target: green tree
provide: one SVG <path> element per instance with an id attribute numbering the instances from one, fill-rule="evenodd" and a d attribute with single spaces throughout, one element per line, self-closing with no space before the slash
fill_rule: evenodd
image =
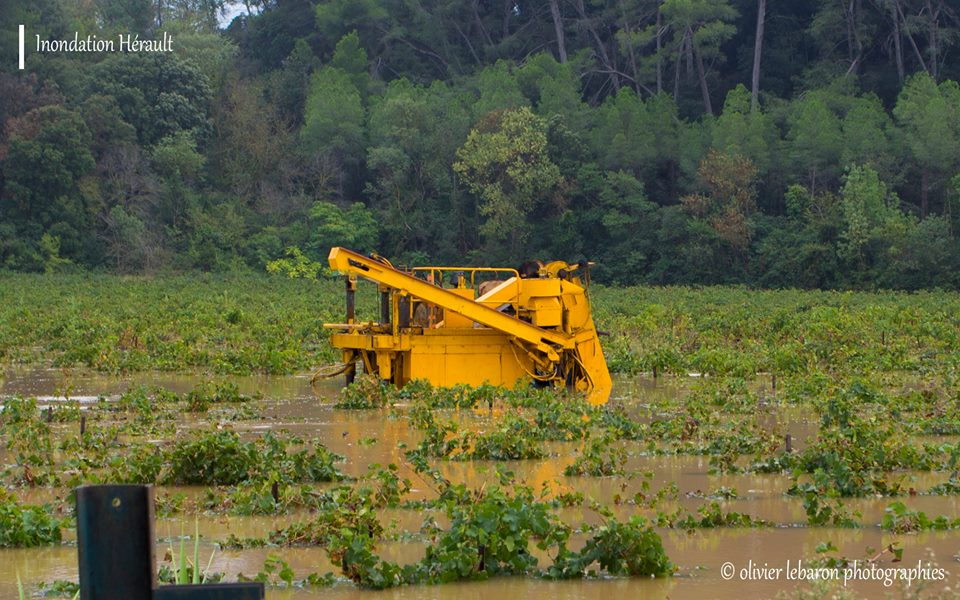
<path id="1" fill-rule="evenodd" d="M 360 40 L 355 30 L 342 37 L 336 45 L 329 67 L 330 66 L 349 75 L 361 96 L 366 97 L 370 83 L 367 54 L 364 48 L 360 45 Z"/>
<path id="2" fill-rule="evenodd" d="M 320 201 L 315 203 L 309 212 L 312 228 L 312 233 L 308 248 L 319 258 L 324 258 L 332 246 L 341 246 L 365 253 L 376 250 L 378 238 L 378 227 L 373 215 L 361 202 L 352 203 L 347 209 L 332 203 Z"/>
<path id="3" fill-rule="evenodd" d="M 547 124 L 526 107 L 491 114 L 472 130 L 463 146 L 458 151 L 454 168 L 463 178 L 472 192 L 480 198 L 480 213 L 487 218 L 480 228 L 491 251 L 499 244 L 505 243 L 511 258 L 519 258 L 530 228 L 527 218 L 538 202 L 554 191 L 562 180 L 558 167 L 547 156 Z"/>
<path id="4" fill-rule="evenodd" d="M 677 107 L 672 98 L 663 93 L 643 101 L 630 88 L 624 88 L 615 96 L 609 97 L 594 115 L 595 124 L 588 138 L 602 168 L 613 171 L 623 170 L 643 181 L 646 192 L 659 203 L 664 204 L 676 201 L 682 188 L 687 185 L 686 177 L 694 178 L 698 164 L 705 152 L 706 139 L 701 139 L 702 129 L 699 124 L 684 123 L 679 117 Z"/>
<path id="5" fill-rule="evenodd" d="M 889 267 L 881 280 L 887 286 L 914 290 L 933 287 L 952 287 L 958 285 L 958 272 L 960 272 L 960 249 L 955 238 L 952 234 L 949 221 L 941 216 L 931 216 L 915 224 L 911 222 L 905 233 L 891 250 L 891 259 Z"/>
<path id="6" fill-rule="evenodd" d="M 549 53 L 541 52 L 527 60 L 517 72 L 516 79 L 521 91 L 535 108 L 536 113 L 546 118 L 555 115 L 561 115 L 568 126 L 577 133 L 587 130 L 587 108 L 581 100 L 579 78 L 570 63 L 560 64 Z"/>
<path id="7" fill-rule="evenodd" d="M 914 163 L 920 171 L 920 217 L 928 215 L 930 194 L 942 186 L 946 179 L 955 174 L 960 156 L 960 87 L 955 81 L 946 81 L 938 85 L 929 74 L 922 72 L 909 78 L 898 97 L 893 113 L 897 120 Z"/>
<path id="8" fill-rule="evenodd" d="M 840 120 L 827 103 L 823 93 L 812 93 L 792 104 L 788 118 L 788 130 L 785 145 L 792 172 L 799 182 L 804 180 L 812 195 L 817 194 L 818 186 L 831 184 L 838 175 L 838 164 L 843 145 L 843 139 Z"/>
<path id="9" fill-rule="evenodd" d="M 191 63 L 167 52 L 112 54 L 93 68 L 88 87 L 91 94 L 97 93 L 115 98 L 125 121 L 135 127 L 141 144 L 150 146 L 167 136 L 182 130 L 193 130 L 194 138 L 203 144 L 211 131 L 209 116 L 212 94 L 207 77 Z"/>
<path id="10" fill-rule="evenodd" d="M 2 164 L 5 191 L 0 196 L 0 221 L 14 222 L 20 235 L 36 245 L 44 233 L 57 237 L 56 254 L 75 261 L 96 260 L 92 245 L 96 243 L 95 223 L 98 195 L 93 181 L 88 177 L 96 164 L 90 149 L 92 142 L 90 132 L 79 113 L 56 104 L 35 109 L 8 123 L 8 130 L 11 134 L 5 160 Z M 46 246 L 52 248 L 52 236 Z"/>
<path id="11" fill-rule="evenodd" d="M 883 174 L 893 183 L 898 170 L 896 166 L 901 157 L 893 138 L 893 123 L 876 95 L 867 95 L 853 99 L 851 105 L 842 118 L 841 125 L 843 141 L 839 161 L 844 165 L 858 164 L 871 166 Z"/>
<path id="12" fill-rule="evenodd" d="M 699 174 L 705 193 L 692 194 L 681 198 L 682 210 L 696 219 L 708 222 L 719 237 L 733 248 L 737 257 L 745 266 L 748 256 L 747 251 L 752 238 L 752 232 L 748 220 L 756 208 L 756 168 L 748 158 L 737 155 L 728 155 L 712 149 L 700 164 Z"/>
<path id="13" fill-rule="evenodd" d="M 603 232 L 602 254 L 600 258 L 599 273 L 614 282 L 627 284 L 640 282 L 649 271 L 657 255 L 656 236 L 660 221 L 657 212 L 657 205 L 647 199 L 641 182 L 623 172 L 605 174 L 605 184 L 599 194 L 601 204 Z"/>
<path id="14" fill-rule="evenodd" d="M 681 64 L 686 55 L 688 63 L 695 63 L 705 113 L 713 114 L 712 102 L 709 89 L 707 65 L 722 59 L 723 55 L 720 50 L 723 43 L 735 34 L 737 28 L 731 23 L 739 13 L 725 0 L 664 0 L 661 10 L 666 22 L 673 34 L 672 46 L 676 52 L 674 97 L 678 100 Z"/>
<path id="15" fill-rule="evenodd" d="M 152 158 L 155 169 L 159 174 L 168 179 L 194 180 L 200 177 L 206 160 L 204 156 L 197 151 L 197 143 L 190 131 L 180 131 L 158 141 L 152 152 Z"/>
<path id="16" fill-rule="evenodd" d="M 513 72 L 514 68 L 510 62 L 501 59 L 496 64 L 486 67 L 476 75 L 476 86 L 479 97 L 474 106 L 474 115 L 476 119 L 482 118 L 490 112 L 509 109 L 515 109 L 529 105 L 528 100 L 524 97 L 519 84 Z"/>
<path id="17" fill-rule="evenodd" d="M 105 26 L 118 32 L 147 34 L 154 23 L 153 0 L 96 0 L 95 4 L 98 17 Z"/>
<path id="18" fill-rule="evenodd" d="M 343 162 L 354 163 L 359 161 L 364 145 L 364 109 L 359 91 L 350 75 L 337 68 L 325 67 L 312 76 L 306 102 L 304 126 L 301 132 L 301 137 L 305 150 L 310 153 L 325 153 L 342 157 Z"/>
<path id="19" fill-rule="evenodd" d="M 712 147 L 725 154 L 745 156 L 753 162 L 762 177 L 773 164 L 777 135 L 776 129 L 770 119 L 760 110 L 751 110 L 751 95 L 741 83 L 728 93 L 722 113 L 716 120 L 712 129 Z"/>
<path id="20" fill-rule="evenodd" d="M 476 245 L 476 207 L 470 195 L 465 193 L 451 165 L 451 158 L 466 139 L 470 129 L 470 96 L 451 89 L 443 82 L 436 82 L 427 88 L 402 79 L 391 82 L 382 96 L 371 107 L 368 127 L 369 139 L 367 166 L 370 176 L 365 192 L 382 225 L 383 252 L 400 258 L 412 252 L 425 253 L 432 257 L 459 260 Z"/>
<path id="21" fill-rule="evenodd" d="M 862 269 L 867 266 L 866 248 L 871 239 L 882 235 L 885 227 L 895 226 L 897 219 L 902 215 L 897 207 L 899 201 L 894 194 L 889 193 L 886 185 L 881 181 L 877 172 L 871 167 L 853 165 L 848 171 L 841 193 L 841 207 L 846 229 L 841 234 L 839 249 L 841 257 L 854 263 Z"/>
<path id="22" fill-rule="evenodd" d="M 142 219 L 130 213 L 121 206 L 117 205 L 111 208 L 105 217 L 107 245 L 106 255 L 113 261 L 114 268 L 120 272 L 128 272 L 149 271 L 156 267 L 158 259 L 158 246 L 153 234 L 146 226 Z"/>

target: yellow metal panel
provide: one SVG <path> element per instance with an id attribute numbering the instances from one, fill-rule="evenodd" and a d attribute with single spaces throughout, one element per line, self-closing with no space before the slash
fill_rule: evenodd
<path id="1" fill-rule="evenodd" d="M 467 334 L 451 335 L 452 332 L 440 333 L 444 330 L 435 330 L 412 338 L 409 358 L 411 379 L 428 379 L 433 385 L 446 386 L 460 384 L 479 385 L 485 382 L 495 385 L 514 386 L 518 380 L 524 378 L 526 374 L 511 346 L 510 336 L 490 330 L 474 330 Z"/>
<path id="2" fill-rule="evenodd" d="M 393 364 L 392 365 L 393 358 L 398 354 L 391 352 L 377 352 L 377 366 L 380 378 L 386 380 L 392 380 L 393 374 L 392 368 Z"/>
<path id="3" fill-rule="evenodd" d="M 347 348 L 371 350 L 408 350 L 410 347 L 410 335 L 406 334 L 395 337 L 391 335 L 379 334 L 339 333 L 332 333 L 330 339 L 331 345 L 338 348 Z"/>
<path id="4" fill-rule="evenodd" d="M 445 379 L 446 355 L 442 353 L 434 355 L 427 355 L 415 352 L 411 352 L 410 357 L 410 380 L 423 379 L 428 380 L 433 386 L 442 386 Z"/>
<path id="5" fill-rule="evenodd" d="M 474 327 L 474 322 L 470 319 L 451 311 L 445 311 L 444 318 L 444 328 L 453 329 L 470 329 Z M 475 293 L 472 288 L 465 288 L 461 289 L 454 289 L 448 290 L 457 295 L 472 300 L 474 299 Z"/>
<path id="6" fill-rule="evenodd" d="M 519 380 L 526 379 L 530 379 L 526 371 L 532 369 L 532 365 L 527 365 L 526 369 L 517 360 L 522 359 L 509 343 L 501 347 L 501 379 L 506 387 L 514 387 Z"/>
<path id="7" fill-rule="evenodd" d="M 562 313 L 560 300 L 555 297 L 539 297 L 537 298 L 532 298 L 529 305 L 534 310 L 533 317 L 533 323 L 539 327 L 556 327 L 561 325 L 562 321 Z"/>
<path id="8" fill-rule="evenodd" d="M 449 386 L 461 383 L 477 386 L 486 383 L 497 385 L 502 385 L 503 383 L 500 365 L 500 353 L 480 353 L 452 352 L 446 355 L 445 364 L 444 385 Z"/>
<path id="9" fill-rule="evenodd" d="M 560 280 L 556 279 L 521 279 L 521 293 L 520 300 L 521 304 L 526 304 L 529 298 L 536 297 L 559 296 L 561 292 Z"/>

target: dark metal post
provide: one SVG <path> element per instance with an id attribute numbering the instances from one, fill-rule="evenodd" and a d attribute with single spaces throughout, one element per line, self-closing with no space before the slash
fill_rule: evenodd
<path id="1" fill-rule="evenodd" d="M 355 321 L 355 298 L 357 286 L 357 279 L 353 276 L 347 275 L 345 278 L 346 300 L 346 324 L 353 324 Z"/>
<path id="2" fill-rule="evenodd" d="M 398 324 L 401 329 L 409 328 L 410 324 L 411 310 L 411 302 L 409 296 L 400 296 L 398 299 L 398 309 L 399 313 L 398 318 Z"/>
<path id="3" fill-rule="evenodd" d="M 212 584 L 208 585 L 175 585 L 156 587 L 154 551 L 154 511 L 152 486 L 136 485 L 97 485 L 76 488 L 76 505 L 80 596 L 81 600 L 263 600 L 265 592 L 263 583 Z"/>
<path id="4" fill-rule="evenodd" d="M 391 321 L 392 306 L 391 305 L 391 294 L 389 290 L 385 289 L 381 289 L 380 296 L 380 321 L 381 325 L 389 325 Z"/>
<path id="5" fill-rule="evenodd" d="M 151 486 L 131 485 L 110 485 L 106 486 L 83 486 L 76 489 L 80 596 L 81 600 L 150 600 L 155 586 L 153 518 L 153 495 Z"/>

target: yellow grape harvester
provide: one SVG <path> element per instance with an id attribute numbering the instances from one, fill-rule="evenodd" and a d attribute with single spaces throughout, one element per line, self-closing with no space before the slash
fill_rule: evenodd
<path id="1" fill-rule="evenodd" d="M 342 351 L 344 367 L 336 373 L 345 373 L 348 384 L 354 377 L 358 367 L 398 386 L 421 378 L 436 386 L 493 384 L 512 388 L 518 381 L 529 380 L 583 392 L 593 405 L 605 404 L 613 388 L 588 299 L 589 263 L 570 265 L 561 261 L 550 262 L 523 275 L 515 269 L 461 267 L 418 267 L 405 271 L 394 267 L 387 259 L 374 254 L 369 257 L 337 246 L 328 255 L 330 268 L 346 276 L 346 323 L 324 324 L 333 331 L 330 344 Z M 380 294 L 380 322 L 356 322 L 355 299 L 358 277 L 377 283 Z"/>

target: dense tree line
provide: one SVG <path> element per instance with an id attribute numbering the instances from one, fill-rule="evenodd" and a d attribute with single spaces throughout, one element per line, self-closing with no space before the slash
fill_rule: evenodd
<path id="1" fill-rule="evenodd" d="M 22 23 L 45 39 L 136 32 L 145 37 L 173 33 L 174 53 L 29 54 L 26 72 L 4 62 L 0 79 L 0 268 L 27 271 L 100 268 L 129 273 L 168 269 L 258 269 L 295 247 L 299 260 L 320 260 L 333 243 L 377 251 L 402 263 L 429 261 L 509 264 L 529 257 L 595 260 L 597 278 L 613 283 L 742 283 L 805 287 L 957 287 L 960 283 L 960 89 L 959 0 L 828 0 L 769 4 L 764 0 L 248 0 L 249 13 L 218 29 L 223 0 L 41 0 L 0 5 L 0 23 Z M 16 30 L 0 31 L 0 55 L 15 56 Z"/>

